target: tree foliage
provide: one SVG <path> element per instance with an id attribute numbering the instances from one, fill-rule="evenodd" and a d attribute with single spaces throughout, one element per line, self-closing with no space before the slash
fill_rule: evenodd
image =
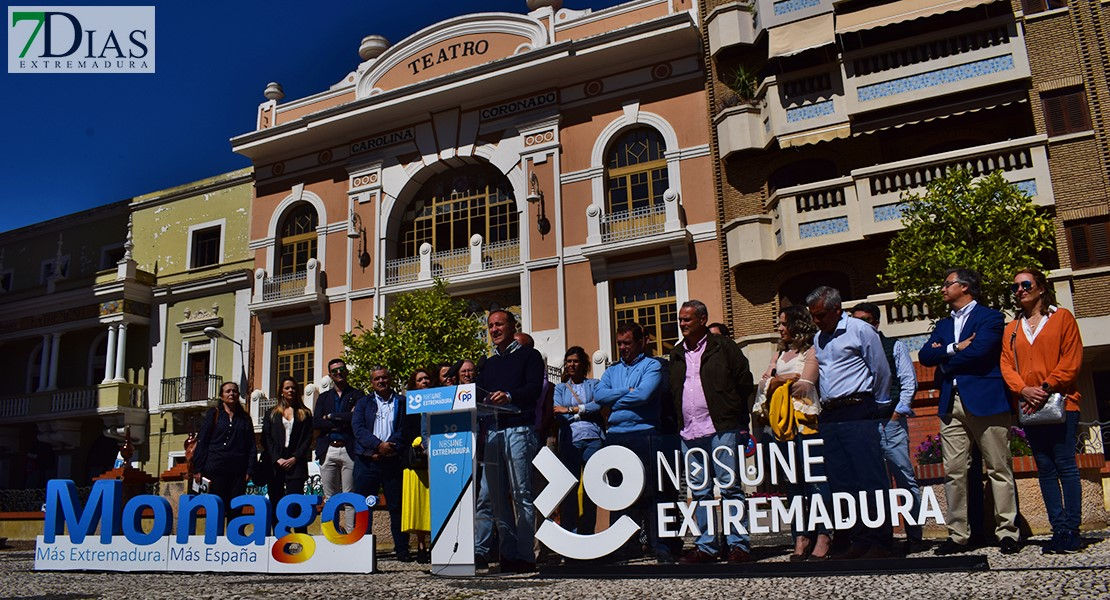
<path id="1" fill-rule="evenodd" d="M 453 362 L 463 358 L 476 359 L 487 352 L 487 345 L 482 336 L 483 326 L 477 317 L 468 313 L 465 301 L 454 299 L 446 292 L 446 281 L 437 279 L 432 288 L 404 293 L 395 298 L 385 317 L 376 318 L 372 328 L 368 329 L 359 321 L 354 330 L 343 335 L 342 340 L 347 349 L 342 356 L 351 369 L 349 376 L 352 385 L 370 390 L 370 368 L 380 364 L 389 368 L 394 377 L 395 387 L 399 388 L 407 377 L 417 368 L 428 367 L 441 362 Z"/>
<path id="2" fill-rule="evenodd" d="M 1008 306 L 1012 303 L 1009 286 L 1016 271 L 1023 268 L 1043 268 L 1041 258 L 1054 248 L 1054 229 L 1051 217 L 1036 208 L 1027 194 L 1004 179 L 999 170 L 977 180 L 965 169 L 950 169 L 945 176 L 930 181 L 923 195 L 904 195 L 902 207 L 903 228 L 892 241 L 886 271 L 880 277 L 881 284 L 894 288 L 899 305 L 925 304 L 935 316 L 943 305 L 940 288 L 945 271 L 950 268 L 964 267 L 976 270 L 982 277 L 982 298 L 989 303 L 999 301 Z"/>

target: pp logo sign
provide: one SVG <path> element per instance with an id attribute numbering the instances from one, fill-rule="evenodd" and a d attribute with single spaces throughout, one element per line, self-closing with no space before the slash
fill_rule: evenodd
<path id="1" fill-rule="evenodd" d="M 534 465 L 549 482 L 540 495 L 535 498 L 534 506 L 546 517 L 534 536 L 552 550 L 567 558 L 586 560 L 603 557 L 615 551 L 635 535 L 639 528 L 635 521 L 626 515 L 619 519 L 603 532 L 585 535 L 572 533 L 564 529 L 549 518 L 566 495 L 576 488 L 578 480 L 561 462 L 549 448 L 543 447 L 533 461 Z M 618 511 L 630 507 L 641 495 L 645 481 L 644 468 L 638 456 L 629 449 L 619 446 L 610 446 L 602 449 L 593 455 L 583 471 L 582 481 L 586 495 L 599 507 L 611 511 Z M 622 476 L 620 486 L 612 487 L 603 476 L 610 470 L 617 470 Z"/>

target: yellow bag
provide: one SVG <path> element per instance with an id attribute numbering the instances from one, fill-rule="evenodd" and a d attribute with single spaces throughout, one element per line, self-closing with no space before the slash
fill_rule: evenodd
<path id="1" fill-rule="evenodd" d="M 787 381 L 778 387 L 773 394 L 769 403 L 768 418 L 775 440 L 784 441 L 792 441 L 798 432 L 797 420 L 790 391 L 793 382 Z"/>

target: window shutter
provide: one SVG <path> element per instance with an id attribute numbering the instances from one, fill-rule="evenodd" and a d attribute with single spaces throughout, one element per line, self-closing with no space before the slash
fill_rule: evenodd
<path id="1" fill-rule="evenodd" d="M 1090 224 L 1090 248 L 1091 262 L 1096 265 L 1110 263 L 1110 222 L 1104 221 Z"/>
<path id="2" fill-rule="evenodd" d="M 1067 123 L 1063 106 L 1063 97 L 1057 96 L 1051 96 L 1042 98 L 1047 131 L 1049 136 L 1061 135 L 1067 131 Z"/>
<path id="3" fill-rule="evenodd" d="M 1054 136 L 1091 130 L 1091 123 L 1085 93 L 1082 88 L 1061 92 L 1056 92 L 1043 95 L 1042 100 L 1047 132 L 1049 136 Z"/>

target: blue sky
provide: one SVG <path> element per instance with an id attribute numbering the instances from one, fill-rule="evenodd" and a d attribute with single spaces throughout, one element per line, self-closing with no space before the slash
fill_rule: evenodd
<path id="1" fill-rule="evenodd" d="M 254 129 L 257 106 L 268 81 L 281 82 L 288 100 L 316 93 L 337 82 L 359 64 L 358 45 L 364 36 L 379 33 L 394 43 L 423 28 L 453 16 L 477 12 L 527 12 L 525 0 L 413 0 L 405 2 L 321 0 L 313 3 L 285 0 L 233 0 L 226 2 L 156 2 L 155 74 L 14 74 L 0 73 L 0 108 L 6 117 L 0 136 L 4 155 L 0 163 L 0 232 L 248 166 L 247 159 L 231 152 L 228 139 Z M 56 5 L 17 4 L 21 6 L 150 6 L 151 2 L 118 1 L 96 3 L 67 1 Z M 566 9 L 603 8 L 621 3 L 617 0 L 565 0 Z"/>

